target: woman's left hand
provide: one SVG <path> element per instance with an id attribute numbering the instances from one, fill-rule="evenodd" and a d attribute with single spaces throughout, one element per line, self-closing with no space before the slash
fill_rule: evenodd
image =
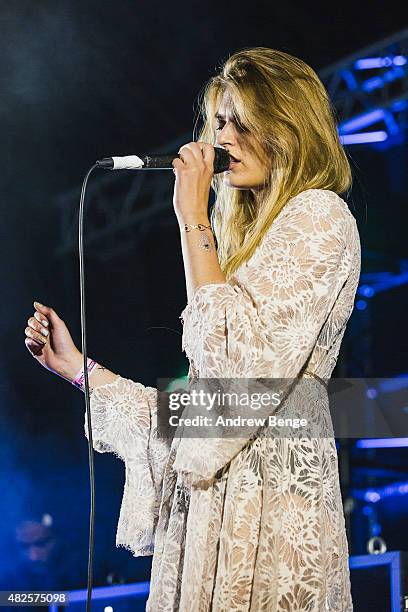
<path id="1" fill-rule="evenodd" d="M 214 168 L 214 162 L 215 152 L 212 144 L 201 142 L 191 142 L 182 146 L 179 151 L 180 158 L 174 159 L 172 163 L 176 179 L 174 188 L 173 203 L 176 215 L 180 223 L 196 223 L 205 221 L 208 217 L 208 202 L 211 184 Z"/>

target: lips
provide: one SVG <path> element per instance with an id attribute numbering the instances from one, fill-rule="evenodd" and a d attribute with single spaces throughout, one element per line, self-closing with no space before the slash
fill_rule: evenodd
<path id="1" fill-rule="evenodd" d="M 238 160 L 230 156 L 231 158 L 230 162 L 229 167 L 230 170 L 236 166 L 236 165 L 240 163 L 240 160 Z"/>

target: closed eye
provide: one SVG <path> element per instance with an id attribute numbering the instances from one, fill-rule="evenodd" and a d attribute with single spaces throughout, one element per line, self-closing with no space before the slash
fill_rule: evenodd
<path id="1" fill-rule="evenodd" d="M 230 121 L 233 125 L 235 129 L 239 132 L 243 133 L 248 131 L 240 122 L 235 119 L 231 119 Z M 218 123 L 215 128 L 216 132 L 222 130 L 225 125 L 225 120 L 218 115 L 216 115 L 216 119 Z"/>

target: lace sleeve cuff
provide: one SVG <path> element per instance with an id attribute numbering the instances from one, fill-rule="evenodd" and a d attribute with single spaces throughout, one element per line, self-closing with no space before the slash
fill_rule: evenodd
<path id="1" fill-rule="evenodd" d="M 126 463 L 126 478 L 116 537 L 116 545 L 125 547 L 136 556 L 152 555 L 153 551 L 155 530 L 161 493 L 161 483 L 166 460 L 166 449 L 160 446 L 154 434 L 156 408 L 155 395 L 156 390 L 125 378 L 118 377 L 114 382 L 95 388 L 90 398 L 93 439 L 93 447 L 97 452 L 112 452 Z M 88 438 L 87 421 L 85 417 L 85 434 Z"/>

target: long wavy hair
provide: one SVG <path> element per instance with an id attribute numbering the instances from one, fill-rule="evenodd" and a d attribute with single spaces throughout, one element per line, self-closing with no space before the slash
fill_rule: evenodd
<path id="1" fill-rule="evenodd" d="M 216 113 L 224 93 L 228 95 L 235 124 L 240 131 L 252 135 L 265 153 L 268 164 L 262 199 L 262 206 L 258 207 L 250 189 L 236 189 L 224 184 L 222 175 L 215 175 L 212 184 L 216 197 L 211 213 L 211 222 L 217 242 L 217 250 L 221 268 L 228 279 L 240 265 L 249 259 L 288 200 L 307 189 L 327 189 L 342 195 L 350 189 L 352 180 L 350 164 L 338 137 L 336 114 L 326 89 L 313 69 L 303 61 L 284 52 L 264 47 L 244 48 L 231 55 L 223 65 L 220 72 L 205 84 L 199 95 L 199 117 L 203 122 L 197 140 L 216 144 Z"/>

